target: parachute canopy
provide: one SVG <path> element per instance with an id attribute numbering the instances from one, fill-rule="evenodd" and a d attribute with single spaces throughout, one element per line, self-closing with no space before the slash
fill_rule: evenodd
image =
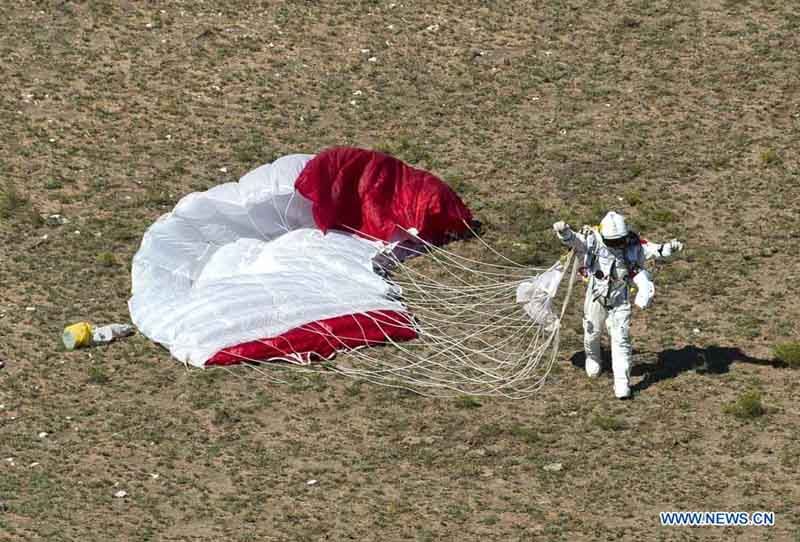
<path id="1" fill-rule="evenodd" d="M 462 233 L 473 216 L 455 192 L 431 173 L 410 166 L 386 154 L 350 148 L 337 148 L 322 153 L 308 163 L 299 176 L 295 185 L 297 192 L 313 203 L 313 217 L 318 228 L 325 232 L 331 229 L 355 231 L 367 236 L 388 241 L 394 238 L 398 227 L 417 230 L 419 237 L 430 243 L 441 244 L 447 240 L 447 234 Z"/>
<path id="2" fill-rule="evenodd" d="M 144 335 L 168 348 L 179 361 L 197 366 L 276 358 L 305 363 L 313 357 L 329 357 L 338 349 L 412 339 L 418 335 L 397 287 L 375 272 L 377 260 L 410 239 L 405 230 L 416 230 L 423 241 L 437 244 L 464 233 L 472 213 L 441 179 L 382 153 L 354 148 L 334 148 L 317 155 L 291 154 L 254 170 L 237 181 L 183 197 L 172 211 L 162 216 L 146 231 L 132 265 L 132 296 L 128 302 L 132 320 Z"/>

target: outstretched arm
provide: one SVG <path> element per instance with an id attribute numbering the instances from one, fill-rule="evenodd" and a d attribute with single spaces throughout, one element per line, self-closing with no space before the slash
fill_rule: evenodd
<path id="1" fill-rule="evenodd" d="M 586 252 L 587 245 L 585 236 L 582 234 L 574 232 L 569 225 L 562 221 L 560 221 L 553 224 L 553 228 L 560 241 L 565 245 L 575 250 L 576 254 L 581 254 Z"/>
<path id="2" fill-rule="evenodd" d="M 661 259 L 668 258 L 677 253 L 683 250 L 683 244 L 675 238 L 665 243 L 657 243 L 651 242 L 645 239 L 642 239 L 642 243 L 645 259 Z"/>

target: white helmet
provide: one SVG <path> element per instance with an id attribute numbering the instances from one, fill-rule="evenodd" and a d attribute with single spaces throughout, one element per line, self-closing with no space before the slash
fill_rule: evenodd
<path id="1" fill-rule="evenodd" d="M 604 240 L 620 239 L 627 236 L 629 232 L 624 216 L 612 211 L 607 214 L 602 220 L 600 226 L 600 232 Z"/>

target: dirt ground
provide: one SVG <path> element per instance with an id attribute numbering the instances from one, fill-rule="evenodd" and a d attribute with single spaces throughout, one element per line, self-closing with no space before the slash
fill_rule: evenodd
<path id="1" fill-rule="evenodd" d="M 0 360 L 0 540 L 23 540 L 800 540 L 800 374 L 774 361 L 772 347 L 800 336 L 798 237 L 800 233 L 800 62 L 800 14 L 795 3 L 766 0 L 581 2 L 412 1 L 96 1 L 0 2 Z M 624 212 L 650 239 L 684 238 L 688 248 L 677 261 L 658 269 L 656 306 L 634 316 L 637 397 L 631 402 L 614 401 L 609 377 L 589 381 L 580 368 L 579 302 L 571 307 L 558 367 L 541 393 L 529 399 L 430 399 L 332 376 L 295 377 L 289 385 L 266 384 L 250 371 L 189 371 L 140 335 L 105 348 L 66 352 L 60 344 L 61 328 L 72 321 L 127 321 L 130 261 L 147 226 L 185 194 L 231 180 L 281 155 L 343 144 L 384 149 L 447 180 L 485 223 L 486 239 L 506 253 L 545 260 L 561 252 L 549 228 L 553 219 L 594 224 L 609 207 Z M 659 511 L 774 511 L 775 527 L 662 527 Z M 759 392 L 765 415 L 736 417 L 730 407 L 750 391 Z M 69 222 L 41 221 L 56 213 Z"/>

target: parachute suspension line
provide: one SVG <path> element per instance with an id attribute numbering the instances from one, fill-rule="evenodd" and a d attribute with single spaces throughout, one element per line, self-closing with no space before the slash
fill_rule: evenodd
<path id="1" fill-rule="evenodd" d="M 334 350 L 345 351 L 334 363 L 311 364 L 310 360 L 289 355 L 282 359 L 299 371 L 341 375 L 426 396 L 451 396 L 463 394 L 478 396 L 500 396 L 512 399 L 526 398 L 540 389 L 558 358 L 561 324 L 571 297 L 577 273 L 577 260 L 571 251 L 563 265 L 557 263 L 548 269 L 518 264 L 499 253 L 472 231 L 481 246 L 513 265 L 501 265 L 470 258 L 427 242 L 407 231 L 413 243 L 394 244 L 375 258 L 375 266 L 398 295 L 398 299 L 407 313 L 360 313 L 382 332 L 384 340 L 369 343 L 384 348 L 348 347 L 349 342 L 362 342 L 367 335 L 358 319 L 354 319 L 357 329 L 349 336 L 335 335 L 318 325 L 301 326 L 302 330 L 320 335 Z M 568 287 L 559 310 L 552 311 L 552 320 L 547 325 L 534 321 L 517 301 L 517 288 L 552 269 L 561 273 L 559 281 L 569 272 Z M 391 328 L 402 328 L 414 331 L 418 338 L 410 342 L 398 342 L 392 338 Z M 265 377 L 276 365 L 245 359 L 247 365 Z M 332 301 L 336 301 L 336 291 L 328 291 Z M 405 259 L 410 255 L 424 255 L 424 258 Z"/>
<path id="2" fill-rule="evenodd" d="M 530 277 L 532 271 L 542 271 L 546 269 L 521 264 L 514 262 L 501 254 L 494 249 L 476 233 L 470 229 L 475 238 L 479 240 L 482 246 L 487 247 L 500 258 L 512 263 L 512 265 L 503 265 L 467 257 L 426 241 L 415 233 L 396 224 L 397 229 L 405 232 L 409 236 L 409 241 L 414 241 L 413 245 L 409 242 L 396 242 L 390 245 L 398 246 L 404 252 L 414 256 L 430 256 L 431 252 L 435 252 L 453 261 L 458 261 L 471 266 L 468 272 L 480 274 L 486 273 L 474 268 L 478 266 L 500 269 L 497 274 L 505 277 L 517 275 L 521 277 Z M 385 245 L 384 240 L 348 226 L 343 226 L 345 230 L 364 238 Z"/>

